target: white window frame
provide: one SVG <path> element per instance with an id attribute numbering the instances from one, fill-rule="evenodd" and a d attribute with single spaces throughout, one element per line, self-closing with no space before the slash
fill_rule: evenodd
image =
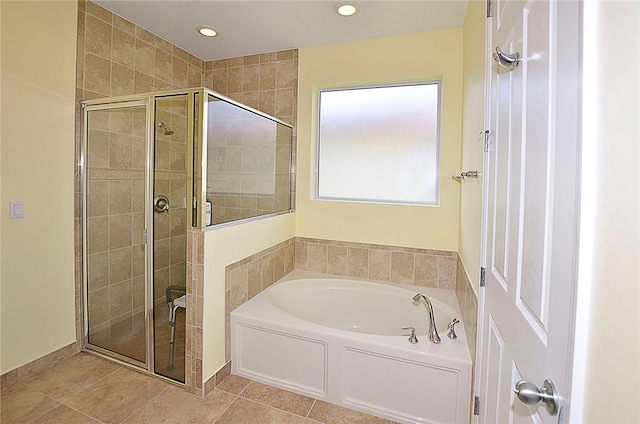
<path id="1" fill-rule="evenodd" d="M 365 85 L 322 88 L 317 88 L 317 119 L 316 142 L 315 185 L 315 200 L 366 203 L 391 204 L 426 206 L 439 206 L 440 196 L 440 161 L 441 139 L 442 103 L 442 80 L 426 80 L 407 82 L 397 82 L 393 83 Z M 334 197 L 320 194 L 321 150 L 321 119 L 322 111 L 321 98 L 323 92 L 355 90 L 364 89 L 394 87 L 422 86 L 425 85 L 437 85 L 437 105 L 435 153 L 435 167 L 434 171 L 435 196 L 434 201 L 417 201 L 365 198 Z"/>

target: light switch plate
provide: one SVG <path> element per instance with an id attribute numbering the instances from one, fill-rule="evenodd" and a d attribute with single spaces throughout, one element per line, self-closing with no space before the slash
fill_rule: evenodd
<path id="1" fill-rule="evenodd" d="M 10 219 L 13 219 L 24 218 L 24 202 L 20 201 L 10 201 Z"/>

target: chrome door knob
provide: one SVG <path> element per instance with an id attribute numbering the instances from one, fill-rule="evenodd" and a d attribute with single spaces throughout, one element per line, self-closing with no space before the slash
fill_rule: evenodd
<path id="1" fill-rule="evenodd" d="M 520 401 L 527 405 L 535 405 L 541 402 L 544 403 L 548 413 L 553 416 L 558 413 L 560 399 L 554 384 L 552 381 L 548 379 L 544 381 L 542 389 L 540 388 L 530 381 L 525 380 L 521 380 L 517 382 L 514 388 L 514 392 Z"/>

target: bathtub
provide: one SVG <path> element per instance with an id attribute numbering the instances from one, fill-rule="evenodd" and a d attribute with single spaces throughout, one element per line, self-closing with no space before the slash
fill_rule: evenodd
<path id="1" fill-rule="evenodd" d="M 454 292 L 440 289 L 414 287 L 410 288 L 304 272 L 296 270 L 231 313 L 231 365 L 233 374 L 335 404 L 404 423 L 468 423 L 470 416 L 471 374 L 472 364 L 462 323 L 456 325 L 457 340 L 446 337 L 447 325 L 454 318 L 462 319 Z M 432 300 L 441 344 L 431 343 L 428 338 L 428 314 L 424 302 L 412 302 L 412 296 L 421 291 Z M 419 340 L 415 345 L 408 341 L 409 331 L 401 329 L 406 326 L 414 327 Z"/>

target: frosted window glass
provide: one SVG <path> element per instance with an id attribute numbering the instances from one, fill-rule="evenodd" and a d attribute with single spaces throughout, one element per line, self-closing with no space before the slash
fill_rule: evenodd
<path id="1" fill-rule="evenodd" d="M 321 198 L 394 203 L 413 203 L 433 205 L 438 204 L 439 81 L 419 84 L 392 86 L 323 90 L 319 92 L 319 120 L 317 196 Z"/>

